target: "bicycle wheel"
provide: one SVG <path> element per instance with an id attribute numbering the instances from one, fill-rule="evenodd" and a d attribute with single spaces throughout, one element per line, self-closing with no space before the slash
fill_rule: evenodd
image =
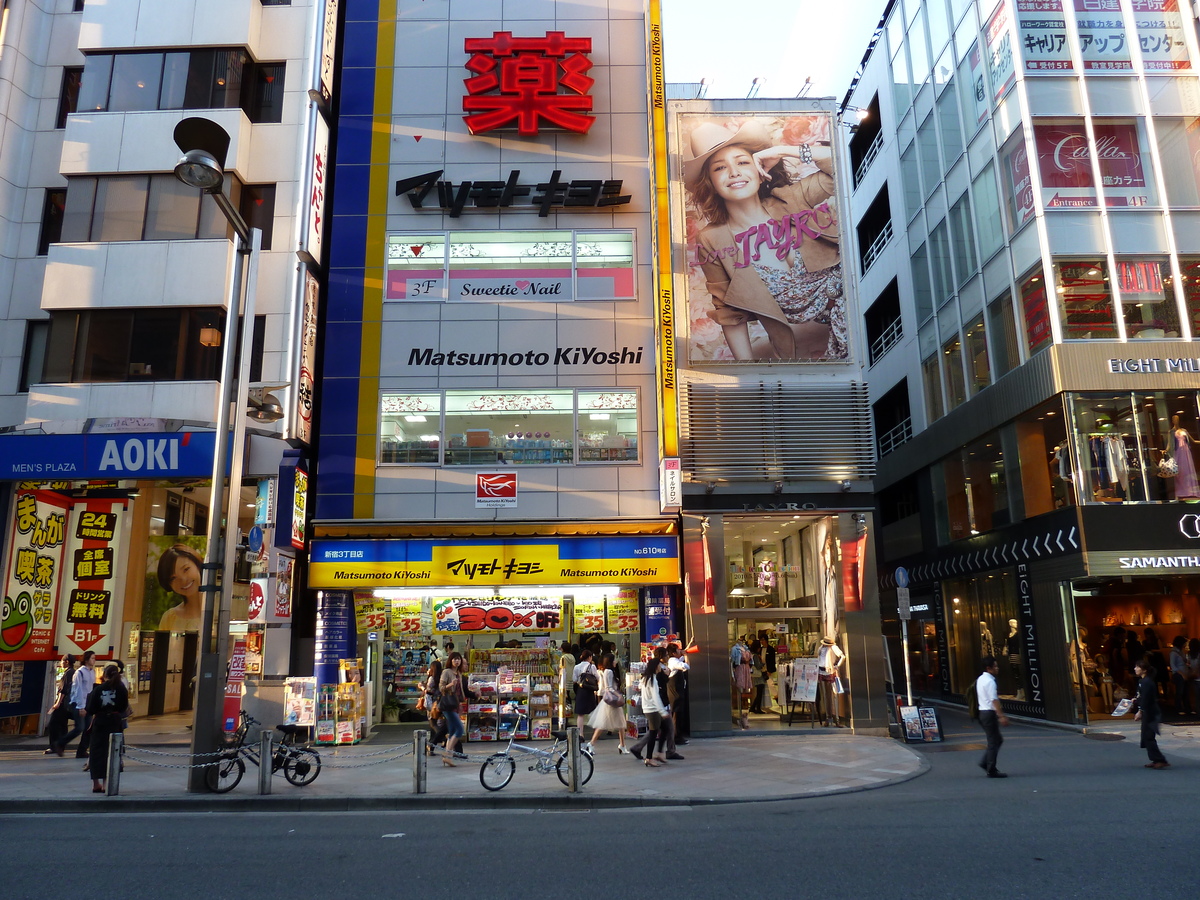
<path id="1" fill-rule="evenodd" d="M 579 756 L 580 762 L 580 774 L 579 785 L 585 785 L 593 775 L 594 765 L 592 756 L 585 752 L 580 752 Z M 569 785 L 569 766 L 567 757 L 564 753 L 558 760 L 555 767 L 556 774 L 563 785 Z"/>
<path id="2" fill-rule="evenodd" d="M 206 783 L 210 790 L 216 793 L 225 793 L 234 789 L 239 783 L 245 771 L 245 764 L 239 756 L 227 756 L 219 759 L 217 763 L 209 766 L 206 771 Z"/>
<path id="3" fill-rule="evenodd" d="M 482 786 L 489 791 L 498 791 L 504 788 L 511 780 L 515 772 L 515 761 L 505 753 L 497 753 L 488 757 L 481 766 L 480 779 Z"/>
<path id="4" fill-rule="evenodd" d="M 287 780 L 295 786 L 304 786 L 313 782 L 319 774 L 321 769 L 321 760 L 317 751 L 309 748 L 291 749 L 284 763 L 284 773 Z"/>

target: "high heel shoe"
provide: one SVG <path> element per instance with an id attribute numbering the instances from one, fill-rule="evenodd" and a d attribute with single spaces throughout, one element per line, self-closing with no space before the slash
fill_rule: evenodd
<path id="1" fill-rule="evenodd" d="M 657 768 L 662 767 L 661 763 L 651 759 L 644 760 L 644 766 L 652 768 Z"/>
<path id="2" fill-rule="evenodd" d="M 623 746 L 618 746 L 618 753 L 621 755 L 626 755 L 631 753 L 627 748 Z"/>
<path id="3" fill-rule="evenodd" d="M 456 764 L 445 757 L 442 757 L 442 762 L 443 766 L 448 767 L 456 767 Z"/>

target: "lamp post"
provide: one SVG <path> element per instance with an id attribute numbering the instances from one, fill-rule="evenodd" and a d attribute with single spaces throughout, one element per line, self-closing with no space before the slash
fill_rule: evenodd
<path id="1" fill-rule="evenodd" d="M 229 135 L 216 123 L 196 116 L 182 120 L 175 128 L 174 140 L 184 154 L 174 170 L 180 181 L 212 196 L 238 237 L 231 261 L 219 399 L 216 417 L 212 485 L 207 524 L 208 541 L 203 566 L 203 611 L 191 752 L 193 768 L 188 769 L 188 791 L 206 791 L 205 769 L 194 767 L 212 760 L 207 755 L 219 746 L 229 631 L 230 593 L 234 580 L 245 436 L 245 428 L 251 348 L 246 341 L 253 321 L 258 261 L 261 245 L 261 229 L 250 228 L 222 190 L 224 164 L 230 141 Z M 226 469 L 229 473 L 229 489 L 225 489 Z"/>

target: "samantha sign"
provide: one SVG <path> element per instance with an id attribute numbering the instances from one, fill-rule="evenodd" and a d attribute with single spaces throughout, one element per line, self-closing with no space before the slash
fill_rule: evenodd
<path id="1" fill-rule="evenodd" d="M 573 537 L 564 536 L 553 538 L 500 538 L 453 541 L 431 540 L 376 540 L 354 541 L 313 540 L 308 581 L 313 588 L 364 586 L 380 587 L 578 584 L 628 582 L 643 584 L 673 584 L 679 581 L 678 544 L 674 536 L 635 536 Z"/>

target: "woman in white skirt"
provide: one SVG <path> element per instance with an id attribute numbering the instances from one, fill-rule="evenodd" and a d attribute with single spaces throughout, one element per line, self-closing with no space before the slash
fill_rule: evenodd
<path id="1" fill-rule="evenodd" d="M 605 653 L 600 661 L 599 672 L 601 702 L 590 715 L 587 724 L 594 729 L 590 745 L 594 749 L 594 742 L 605 732 L 611 731 L 617 734 L 619 741 L 618 753 L 623 754 L 630 752 L 625 747 L 626 718 L 624 713 L 625 697 L 616 682 L 614 671 L 615 666 L 614 655 Z"/>

